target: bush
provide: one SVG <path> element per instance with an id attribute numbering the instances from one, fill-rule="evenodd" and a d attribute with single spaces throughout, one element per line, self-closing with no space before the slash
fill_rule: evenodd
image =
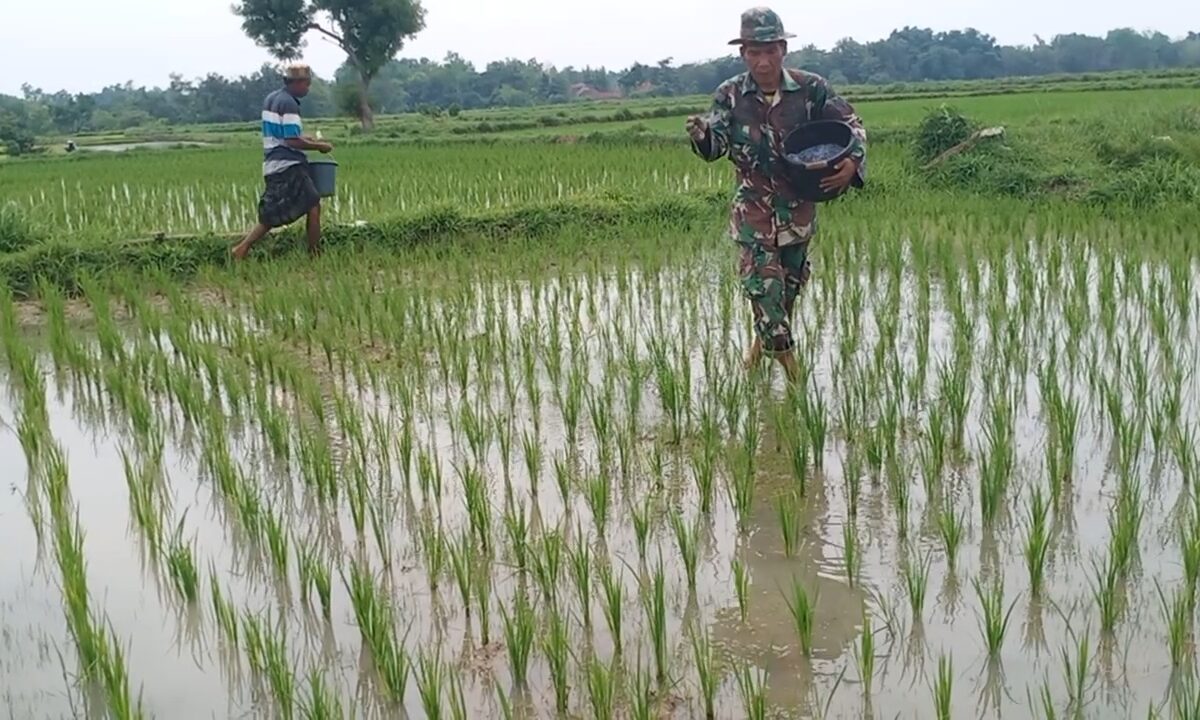
<path id="1" fill-rule="evenodd" d="M 42 235 L 25 213 L 12 203 L 0 205 L 0 254 L 18 252 L 37 243 L 42 239 Z"/>
<path id="2" fill-rule="evenodd" d="M 913 151 L 920 162 L 929 162 L 943 152 L 966 140 L 975 130 L 975 124 L 955 109 L 943 104 L 942 106 L 927 113 L 918 126 Z"/>
<path id="3" fill-rule="evenodd" d="M 1150 137 L 1140 137 L 1132 139 L 1104 139 L 1096 147 L 1097 157 L 1104 163 L 1116 169 L 1132 169 L 1150 162 L 1171 162 L 1185 160 L 1185 153 L 1179 144 L 1169 140 Z"/>
<path id="4" fill-rule="evenodd" d="M 965 190 L 982 194 L 997 194 L 1018 197 L 1030 197 L 1049 187 L 1052 183 L 1041 155 L 1033 149 L 1009 146 L 995 142 L 985 142 L 964 153 L 954 156 L 930 171 L 928 175 L 930 183 L 935 187 L 956 190 Z"/>

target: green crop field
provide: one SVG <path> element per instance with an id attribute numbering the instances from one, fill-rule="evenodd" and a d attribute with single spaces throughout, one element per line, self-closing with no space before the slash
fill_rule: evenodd
<path id="1" fill-rule="evenodd" d="M 7 469 L 0 505 L 0 711 L 16 718 L 500 718 L 1033 717 L 1197 718 L 1200 708 L 1194 637 L 1200 562 L 1200 241 L 1200 100 L 1187 88 L 1081 90 L 860 102 L 870 135 L 868 187 L 822 208 L 812 270 L 795 318 L 802 378 L 791 385 L 771 366 L 742 367 L 751 327 L 726 230 L 731 168 L 695 159 L 682 139 L 682 114 L 404 141 L 322 125 L 340 163 L 337 195 L 326 202 L 326 253 L 310 260 L 295 228 L 280 232 L 235 266 L 227 249 L 252 220 L 261 181 L 254 133 L 208 126 L 178 132 L 218 146 L 13 159 L 0 169 L 0 461 Z M 946 100 L 978 127 L 1004 126 L 1004 134 L 930 170 L 917 149 L 936 129 L 927 113 Z M 454 121 L 501 123 L 553 111 L 534 109 Z M 451 119 L 384 118 L 380 128 Z"/>

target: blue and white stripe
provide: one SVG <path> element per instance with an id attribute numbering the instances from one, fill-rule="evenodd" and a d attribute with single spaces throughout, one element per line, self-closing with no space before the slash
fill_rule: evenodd
<path id="1" fill-rule="evenodd" d="M 264 149 L 268 150 L 285 145 L 288 138 L 296 138 L 302 136 L 302 122 L 300 116 L 293 113 L 281 114 L 266 110 L 262 110 L 262 132 Z"/>

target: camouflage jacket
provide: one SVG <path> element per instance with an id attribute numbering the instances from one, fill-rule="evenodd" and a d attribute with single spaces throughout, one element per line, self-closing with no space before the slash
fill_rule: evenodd
<path id="1" fill-rule="evenodd" d="M 725 82 L 716 90 L 711 108 L 707 116 L 708 134 L 704 141 L 693 144 L 693 150 L 705 160 L 714 161 L 727 155 L 735 166 L 738 185 L 732 208 L 730 233 L 739 242 L 764 244 L 772 248 L 809 240 L 815 231 L 816 208 L 813 203 L 798 199 L 783 176 L 783 141 L 789 132 L 803 122 L 820 119 L 844 120 L 853 128 L 856 140 L 852 156 L 858 163 L 857 186 L 865 179 L 866 163 L 865 151 L 866 131 L 852 106 L 834 92 L 821 76 L 799 70 L 785 69 L 783 81 L 771 105 L 750 74 L 744 73 Z"/>

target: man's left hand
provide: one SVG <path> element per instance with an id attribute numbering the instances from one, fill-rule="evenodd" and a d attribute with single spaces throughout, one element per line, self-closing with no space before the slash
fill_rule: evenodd
<path id="1" fill-rule="evenodd" d="M 825 192 L 833 192 L 840 193 L 849 187 L 857 171 L 857 165 L 852 159 L 846 158 L 837 165 L 835 167 L 836 172 L 822 179 L 820 183 L 821 190 Z"/>

